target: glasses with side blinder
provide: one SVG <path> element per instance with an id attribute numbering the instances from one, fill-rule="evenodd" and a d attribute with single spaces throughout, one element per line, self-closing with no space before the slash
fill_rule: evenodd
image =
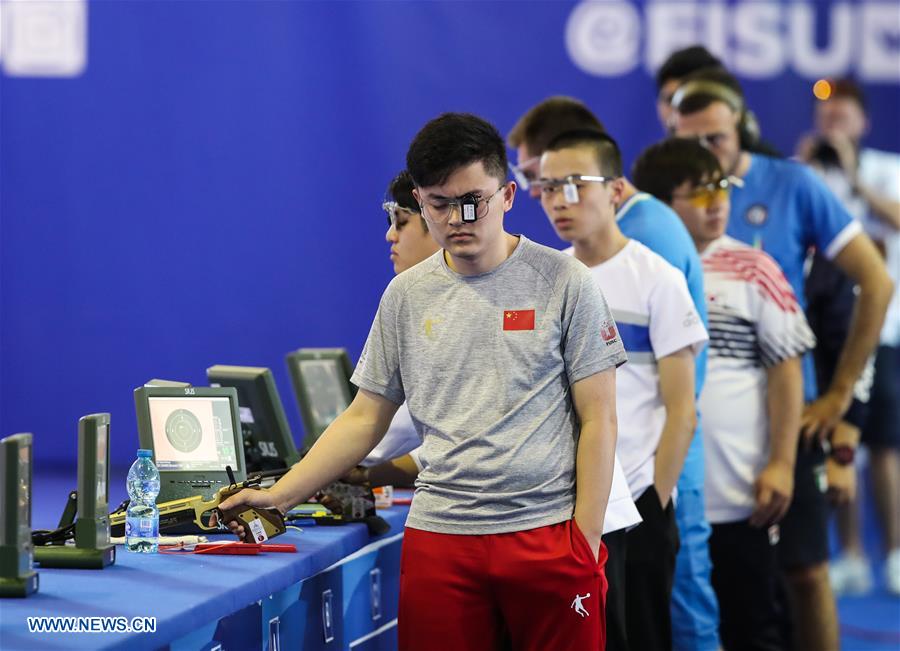
<path id="1" fill-rule="evenodd" d="M 454 198 L 438 198 L 430 199 L 420 204 L 422 215 L 427 221 L 438 224 L 442 224 L 449 221 L 454 209 L 458 210 L 463 222 L 473 222 L 486 216 L 489 210 L 491 200 L 507 187 L 506 182 L 492 194 L 485 199 L 476 193 L 470 193 Z"/>
<path id="2" fill-rule="evenodd" d="M 402 206 L 395 201 L 383 201 L 382 208 L 387 214 L 388 228 L 392 227 L 397 231 L 401 230 L 409 218 L 415 215 L 420 215 L 418 211 Z"/>

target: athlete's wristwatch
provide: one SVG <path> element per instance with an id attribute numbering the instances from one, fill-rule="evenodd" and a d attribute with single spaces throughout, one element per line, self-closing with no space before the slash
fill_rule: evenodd
<path id="1" fill-rule="evenodd" d="M 835 463 L 841 466 L 846 466 L 850 465 L 854 462 L 856 451 L 855 447 L 845 444 L 831 446 L 829 443 L 826 447 L 826 451 Z"/>

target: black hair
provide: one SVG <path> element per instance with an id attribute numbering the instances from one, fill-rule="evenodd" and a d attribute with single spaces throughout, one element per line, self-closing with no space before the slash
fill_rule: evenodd
<path id="1" fill-rule="evenodd" d="M 420 208 L 414 197 L 412 192 L 415 186 L 412 177 L 407 170 L 403 170 L 391 181 L 388 187 L 388 192 L 391 197 L 399 206 L 416 212 L 420 212 Z"/>
<path id="2" fill-rule="evenodd" d="M 517 122 L 508 134 L 507 143 L 514 148 L 524 145 L 531 155 L 540 156 L 547 148 L 550 143 L 561 134 L 575 130 L 590 129 L 605 133 L 605 128 L 601 122 L 584 103 L 574 98 L 565 96 L 554 96 L 544 100 L 527 111 Z"/>
<path id="3" fill-rule="evenodd" d="M 428 232 L 428 226 L 426 221 L 421 215 L 421 208 L 413 196 L 414 182 L 408 171 L 403 170 L 391 181 L 388 187 L 388 193 L 393 201 L 399 206 L 419 214 L 421 224 L 424 231 Z"/>
<path id="4" fill-rule="evenodd" d="M 694 139 L 680 138 L 673 137 L 650 146 L 639 155 L 632 169 L 632 182 L 641 190 L 649 193 L 667 204 L 672 202 L 672 195 L 676 188 L 686 182 L 694 186 L 720 178 L 723 172 L 717 158 L 709 150 Z"/>
<path id="5" fill-rule="evenodd" d="M 673 79 L 681 79 L 701 69 L 711 67 L 722 67 L 722 62 L 702 45 L 695 45 L 673 52 L 660 67 L 656 74 L 656 82 L 658 91 L 667 82 Z"/>
<path id="6" fill-rule="evenodd" d="M 856 81 L 850 78 L 842 78 L 840 79 L 828 80 L 831 88 L 831 92 L 830 99 L 836 99 L 843 98 L 855 101 L 865 114 L 867 110 L 867 104 L 866 97 L 862 89 Z"/>
<path id="7" fill-rule="evenodd" d="M 579 129 L 560 134 L 549 143 L 545 151 L 558 151 L 563 149 L 579 147 L 587 147 L 593 150 L 602 176 L 617 178 L 623 174 L 621 153 L 619 147 L 614 139 L 606 133 L 593 129 Z"/>
<path id="8" fill-rule="evenodd" d="M 443 184 L 457 169 L 481 161 L 487 173 L 502 182 L 506 181 L 507 160 L 506 151 L 502 137 L 494 126 L 480 117 L 465 113 L 445 113 L 427 123 L 416 135 L 407 152 L 407 167 L 417 187 L 426 187 Z"/>

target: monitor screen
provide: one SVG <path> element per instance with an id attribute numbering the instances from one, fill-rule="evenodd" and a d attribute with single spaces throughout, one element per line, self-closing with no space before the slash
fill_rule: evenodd
<path id="1" fill-rule="evenodd" d="M 298 362 L 299 371 L 303 378 L 307 393 L 308 404 L 314 423 L 318 429 L 323 430 L 341 413 L 349 406 L 351 398 L 346 376 L 337 359 L 305 359 Z"/>
<path id="2" fill-rule="evenodd" d="M 248 473 L 280 469 L 291 465 L 300 458 L 290 430 L 271 370 L 265 367 L 216 365 L 207 369 L 207 376 L 212 387 L 226 386 L 236 389 L 238 397 L 238 413 L 242 435 L 244 456 Z"/>
<path id="3" fill-rule="evenodd" d="M 151 429 L 156 466 L 161 471 L 221 471 L 227 466 L 238 468 L 235 445 L 235 433 L 232 428 L 232 412 L 231 401 L 226 397 L 158 397 L 152 396 L 148 398 Z"/>

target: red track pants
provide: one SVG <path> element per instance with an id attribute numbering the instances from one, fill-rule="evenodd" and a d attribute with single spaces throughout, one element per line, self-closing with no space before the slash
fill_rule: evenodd
<path id="1" fill-rule="evenodd" d="M 539 651 L 602 651 L 605 646 L 605 605 L 607 585 L 603 570 L 607 556 L 605 546 L 601 546 L 599 562 L 595 560 L 587 541 L 573 519 L 564 522 L 531 530 L 500 534 L 472 535 L 441 534 L 406 528 L 402 549 L 399 616 L 399 647 L 401 651 L 486 651 L 496 649 Z"/>

